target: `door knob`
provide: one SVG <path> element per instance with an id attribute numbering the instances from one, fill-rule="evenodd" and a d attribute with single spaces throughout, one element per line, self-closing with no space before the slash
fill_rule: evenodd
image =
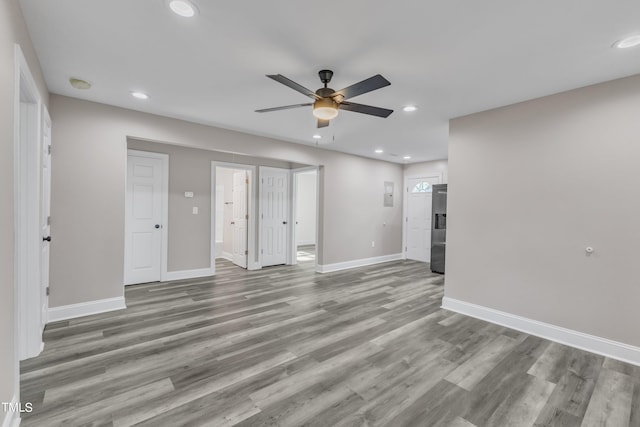
<path id="1" fill-rule="evenodd" d="M 233 221 L 232 220 L 231 225 L 235 225 L 235 221 Z"/>
<path id="2" fill-rule="evenodd" d="M 161 228 L 160 227 L 160 225 L 159 224 L 155 224 L 154 228 L 155 227 L 157 229 Z"/>
<path id="3" fill-rule="evenodd" d="M 45 236 L 47 237 L 43 237 L 43 241 L 51 242 L 51 236 Z"/>
<path id="4" fill-rule="evenodd" d="M 287 223 L 287 221 L 283 221 L 282 224 L 286 225 Z"/>

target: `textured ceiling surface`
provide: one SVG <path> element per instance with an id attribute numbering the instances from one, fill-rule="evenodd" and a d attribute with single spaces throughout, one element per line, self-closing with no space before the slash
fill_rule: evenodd
<path id="1" fill-rule="evenodd" d="M 611 48 L 615 41 L 640 31 L 640 2 L 625 0 L 521 0 L 462 0 L 336 1 L 278 0 L 243 2 L 235 0 L 195 0 L 200 14 L 187 20 L 172 13 L 164 0 L 21 0 L 21 4 L 50 92 L 181 119 L 396 162 L 433 160 L 447 157 L 448 119 L 633 74 L 640 73 L 640 47 L 624 50 Z M 264 76 L 279 73 L 313 90 L 322 87 L 316 72 L 326 67 L 335 73 L 330 86 L 337 90 L 380 72 L 392 85 L 352 99 L 357 102 L 396 110 L 386 119 L 344 111 L 328 127 L 317 131 L 310 107 L 262 114 L 254 113 L 256 109 L 308 102 L 308 98 Z M 67 80 L 72 76 L 87 80 L 94 85 L 88 92 L 72 88 Z M 149 100 L 136 100 L 129 94 L 136 89 L 150 94 Z M 414 104 L 419 108 L 413 113 L 402 112 L 403 105 Z M 323 137 L 317 142 L 311 138 L 315 132 Z M 384 154 L 375 154 L 373 149 L 384 149 Z"/>

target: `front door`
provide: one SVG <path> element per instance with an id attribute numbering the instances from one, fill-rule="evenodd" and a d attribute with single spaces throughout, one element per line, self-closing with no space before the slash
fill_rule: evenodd
<path id="1" fill-rule="evenodd" d="M 408 185 L 406 190 L 407 198 L 407 215 L 406 219 L 407 233 L 406 239 L 407 245 L 406 251 L 407 258 L 420 261 L 426 262 L 430 261 L 431 237 L 432 185 L 440 182 L 439 177 L 425 177 L 421 178 L 412 178 L 408 180 Z"/>
<path id="2" fill-rule="evenodd" d="M 248 182 L 247 171 L 233 172 L 233 196 L 232 239 L 232 245 L 233 263 L 243 268 L 247 268 L 247 236 L 248 214 L 247 203 L 248 191 L 247 193 Z"/>
<path id="3" fill-rule="evenodd" d="M 289 170 L 273 168 L 261 168 L 261 184 L 260 189 L 261 211 L 261 232 L 262 266 L 285 264 L 287 259 L 289 199 Z"/>
<path id="4" fill-rule="evenodd" d="M 163 167 L 161 158 L 148 157 L 129 153 L 127 167 L 126 217 L 125 232 L 126 241 L 125 246 L 125 284 L 133 284 L 160 281 L 161 277 L 161 262 L 162 252 L 161 248 L 162 206 L 162 181 Z"/>

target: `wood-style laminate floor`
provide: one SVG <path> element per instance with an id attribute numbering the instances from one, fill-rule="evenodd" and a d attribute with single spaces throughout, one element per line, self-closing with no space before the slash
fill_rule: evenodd
<path id="1" fill-rule="evenodd" d="M 444 277 L 430 273 L 426 264 L 410 261 L 401 261 L 328 274 L 314 274 L 312 257 L 296 266 L 272 267 L 250 273 L 224 261 L 218 263 L 216 278 L 139 285 L 126 288 L 127 309 L 48 325 L 45 332 L 45 350 L 39 357 L 21 363 L 21 402 L 33 402 L 34 412 L 24 415 L 23 426 L 85 425 L 90 426 L 180 426 L 184 425 L 293 426 L 640 426 L 640 368 L 440 309 Z"/>

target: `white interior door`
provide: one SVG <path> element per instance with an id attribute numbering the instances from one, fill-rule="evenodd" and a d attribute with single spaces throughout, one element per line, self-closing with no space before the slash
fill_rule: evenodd
<path id="1" fill-rule="evenodd" d="M 40 229 L 42 238 L 41 242 L 40 259 L 40 267 L 41 319 L 41 325 L 43 328 L 47 320 L 48 304 L 48 297 L 50 262 L 50 243 L 51 239 L 50 228 L 50 210 L 51 178 L 51 121 L 45 108 L 44 111 L 41 145 L 41 188 L 40 211 Z"/>
<path id="2" fill-rule="evenodd" d="M 247 192 L 248 182 L 247 171 L 233 172 L 233 206 L 232 233 L 233 263 L 243 268 L 247 268 L 247 233 L 248 217 L 247 200 L 248 196 Z"/>
<path id="3" fill-rule="evenodd" d="M 126 223 L 125 266 L 125 284 L 131 284 L 161 281 L 162 233 L 162 198 L 163 164 L 162 159 L 137 155 L 129 154 L 127 165 Z"/>
<path id="4" fill-rule="evenodd" d="M 432 185 L 440 182 L 439 177 L 425 177 L 423 178 L 412 178 L 408 180 L 407 193 L 407 215 L 406 219 L 407 231 L 407 258 L 420 261 L 427 262 L 430 260 L 431 239 L 431 221 L 432 199 Z"/>
<path id="5" fill-rule="evenodd" d="M 289 190 L 289 170 L 272 168 L 261 168 L 260 206 L 261 210 L 261 236 L 262 266 L 285 264 L 287 260 L 289 201 L 290 197 Z"/>

